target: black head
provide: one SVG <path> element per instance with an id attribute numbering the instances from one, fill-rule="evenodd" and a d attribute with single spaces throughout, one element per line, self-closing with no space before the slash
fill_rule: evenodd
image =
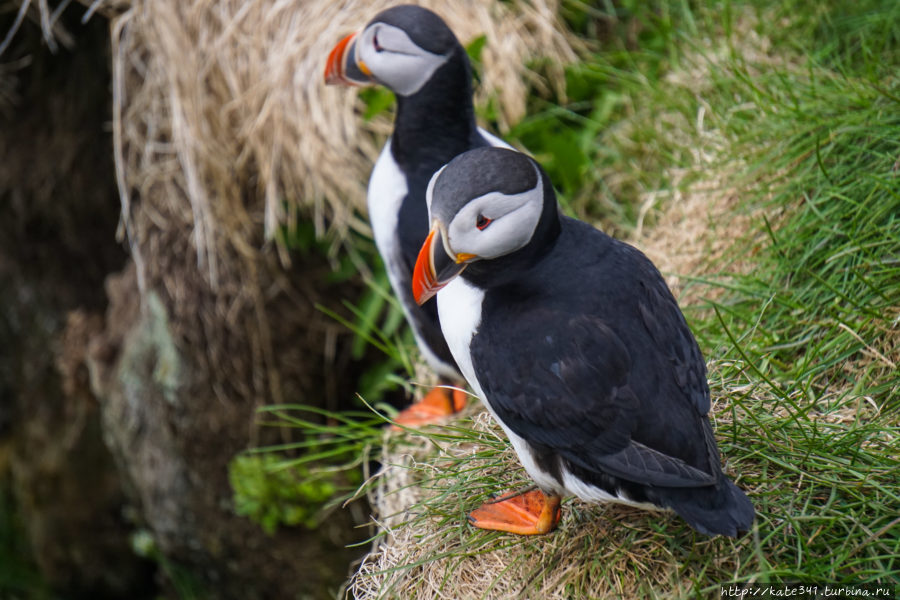
<path id="1" fill-rule="evenodd" d="M 433 176 L 426 195 L 433 229 L 419 256 L 414 275 L 414 294 L 425 299 L 461 272 L 468 264 L 476 273 L 480 268 L 509 271 L 509 266 L 526 263 L 542 252 L 559 232 L 559 218 L 555 195 L 548 177 L 535 160 L 524 154 L 504 148 L 481 147 L 459 155 Z"/>
<path id="2" fill-rule="evenodd" d="M 465 206 L 474 200 L 490 194 L 498 194 L 504 196 L 514 196 L 537 188 L 539 180 L 539 168 L 535 162 L 524 154 L 504 148 L 484 147 L 474 149 L 459 155 L 434 175 L 431 181 L 427 195 L 431 219 L 437 219 L 449 225 Z"/>
<path id="3" fill-rule="evenodd" d="M 453 32 L 439 16 L 431 10 L 415 5 L 398 5 L 385 10 L 374 17 L 365 28 L 367 29 L 378 23 L 395 27 L 405 32 L 414 44 L 428 52 L 439 55 L 446 55 L 460 45 Z"/>
<path id="4" fill-rule="evenodd" d="M 325 73 L 326 82 L 349 85 L 381 84 L 403 97 L 414 95 L 430 81 L 435 72 L 453 59 L 457 62 L 463 57 L 462 77 L 467 78 L 463 85 L 468 86 L 468 63 L 461 46 L 453 33 L 440 17 L 428 9 L 412 5 L 399 5 L 381 12 L 369 22 L 361 32 L 347 36 L 336 45 L 329 56 Z"/>

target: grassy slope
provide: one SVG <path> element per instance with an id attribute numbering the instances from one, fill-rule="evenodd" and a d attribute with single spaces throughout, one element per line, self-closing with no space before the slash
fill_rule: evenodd
<path id="1" fill-rule="evenodd" d="M 544 162 L 562 193 L 565 209 L 625 237 L 645 225 L 644 239 L 675 256 L 687 240 L 651 223 L 678 201 L 691 199 L 702 263 L 671 262 L 687 315 L 709 361 L 716 430 L 728 471 L 751 496 L 759 511 L 755 529 L 741 541 L 702 538 L 677 519 L 617 507 L 568 502 L 558 532 L 531 540 L 470 529 L 464 515 L 491 494 L 528 483 L 503 436 L 482 413 L 426 436 L 392 436 L 384 451 L 392 475 L 371 482 L 394 538 L 366 561 L 351 588 L 362 597 L 526 597 L 557 598 L 706 596 L 728 581 L 900 582 L 900 489 L 898 485 L 900 230 L 900 5 L 890 0 L 857 2 L 852 9 L 835 0 L 810 9 L 806 3 L 657 3 L 651 11 L 638 2 L 614 19 L 574 1 L 563 5 L 573 27 L 587 38 L 601 38 L 584 61 L 567 71 L 568 99 L 535 97 L 527 118 L 509 133 Z M 339 435 L 315 438 L 318 445 L 357 449 L 379 434 L 370 422 L 358 427 L 349 422 Z"/>
<path id="2" fill-rule="evenodd" d="M 707 595 L 725 581 L 891 582 L 900 586 L 900 489 L 898 482 L 898 316 L 900 312 L 900 85 L 896 73 L 900 43 L 900 8 L 893 2 L 867 2 L 850 9 L 833 2 L 808 13 L 803 4 L 779 6 L 670 7 L 657 19 L 644 14 L 640 50 L 614 40 L 570 73 L 570 89 L 580 87 L 568 107 L 547 106 L 513 131 L 548 164 L 572 211 L 630 230 L 649 191 L 670 195 L 674 184 L 689 189 L 712 169 L 731 174 L 730 188 L 742 197 L 733 210 L 748 216 L 749 230 L 694 283 L 716 300 L 685 307 L 710 363 L 717 432 L 728 469 L 751 494 L 759 513 L 754 531 L 742 540 L 703 539 L 679 521 L 613 507 L 594 507 L 571 501 L 559 533 L 535 541 L 470 530 L 462 516 L 491 493 L 526 483 L 502 437 L 481 418 L 429 438 L 443 450 L 422 455 L 409 448 L 391 454 L 408 473 L 401 484 L 432 489 L 412 512 L 412 521 L 395 529 L 397 543 L 371 560 L 355 588 L 377 596 L 432 595 L 436 590 L 470 596 L 598 597 L 623 595 Z M 556 151 L 563 144 L 577 145 L 564 156 Z M 577 166 L 584 163 L 598 165 L 595 173 Z M 602 200 L 592 206 L 585 190 Z"/>
<path id="3" fill-rule="evenodd" d="M 729 290 L 715 304 L 714 316 L 705 311 L 693 321 L 713 364 L 711 378 L 717 393 L 730 397 L 733 423 L 718 430 L 725 456 L 733 457 L 747 487 L 753 489 L 760 516 L 753 546 L 736 574 L 741 580 L 900 581 L 900 537 L 898 469 L 898 308 L 900 304 L 900 182 L 896 162 L 900 154 L 900 83 L 896 75 L 900 45 L 900 7 L 894 2 L 856 4 L 851 15 L 828 5 L 816 15 L 803 14 L 799 4 L 761 12 L 759 26 L 774 42 L 776 52 L 797 53 L 798 57 L 781 67 L 762 68 L 736 54 L 723 69 L 714 72 L 715 93 L 735 101 L 716 123 L 742 154 L 745 208 L 757 208 L 756 228 L 765 234 L 764 242 L 737 243 L 731 254 L 744 256 L 750 268 L 739 274 L 721 273 L 715 280 Z M 790 28 L 766 27 L 788 21 Z"/>

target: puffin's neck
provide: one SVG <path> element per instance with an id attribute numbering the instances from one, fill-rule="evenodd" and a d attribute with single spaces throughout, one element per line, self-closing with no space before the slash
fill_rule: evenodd
<path id="1" fill-rule="evenodd" d="M 417 93 L 410 96 L 397 96 L 397 112 L 391 146 L 394 157 L 401 167 L 428 162 L 438 162 L 440 167 L 458 154 L 469 148 L 478 135 L 472 99 L 471 74 L 468 59 L 461 47 L 457 47 L 445 63 Z"/>

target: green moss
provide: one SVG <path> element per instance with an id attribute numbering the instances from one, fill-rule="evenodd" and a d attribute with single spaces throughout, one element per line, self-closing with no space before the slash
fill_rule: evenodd
<path id="1" fill-rule="evenodd" d="M 279 468 L 280 460 L 272 455 L 238 455 L 229 463 L 229 478 L 233 491 L 234 510 L 237 514 L 248 517 L 261 526 L 268 534 L 273 534 L 279 526 L 302 526 L 313 530 L 318 524 L 322 505 L 336 494 L 337 486 L 332 479 L 314 474 L 309 467 L 303 465 L 290 469 Z"/>
<path id="2" fill-rule="evenodd" d="M 146 296 L 145 308 L 139 326 L 130 333 L 126 343 L 118 372 L 123 388 L 130 391 L 132 396 L 140 396 L 138 388 L 143 387 L 148 379 L 156 384 L 171 404 L 177 402 L 177 390 L 182 382 L 182 360 L 170 331 L 168 317 L 165 307 L 155 292 L 151 291 Z M 146 377 L 149 368 L 151 377 Z"/>

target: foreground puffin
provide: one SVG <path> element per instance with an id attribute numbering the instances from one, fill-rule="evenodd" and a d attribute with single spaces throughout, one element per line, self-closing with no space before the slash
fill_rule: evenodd
<path id="1" fill-rule="evenodd" d="M 326 83 L 349 85 L 381 84 L 393 91 L 398 101 L 393 134 L 384 146 L 371 175 L 367 197 L 368 210 L 376 244 L 384 262 L 391 284 L 422 353 L 429 364 L 445 383 L 460 383 L 462 378 L 441 332 L 435 302 L 419 308 L 410 291 L 411 275 L 418 251 L 428 232 L 428 215 L 425 200 L 426 187 L 433 173 L 457 155 L 473 148 L 507 144 L 477 127 L 472 99 L 471 70 L 466 52 L 448 26 L 434 12 L 418 6 L 399 5 L 379 13 L 359 32 L 347 36 L 336 45 L 329 56 L 325 72 Z M 421 424 L 461 409 L 466 402 L 463 391 L 439 387 L 432 391 L 419 403 L 402 412 L 396 419 L 398 423 L 409 425 Z"/>
<path id="2" fill-rule="evenodd" d="M 519 458 L 540 489 L 485 504 L 469 515 L 474 526 L 523 534 L 546 533 L 554 528 L 560 517 L 560 497 L 571 494 L 588 501 L 615 501 L 647 508 L 671 509 L 701 534 L 734 536 L 749 529 L 755 514 L 750 500 L 721 471 L 718 450 L 707 414 L 710 404 L 705 365 L 695 340 L 661 274 L 640 251 L 577 220 L 560 215 L 550 180 L 534 160 L 510 149 L 486 148 L 463 153 L 436 174 L 429 185 L 428 197 L 432 227 L 415 264 L 413 291 L 418 303 L 436 294 L 442 327 L 451 351 L 467 380 L 507 434 Z"/>

